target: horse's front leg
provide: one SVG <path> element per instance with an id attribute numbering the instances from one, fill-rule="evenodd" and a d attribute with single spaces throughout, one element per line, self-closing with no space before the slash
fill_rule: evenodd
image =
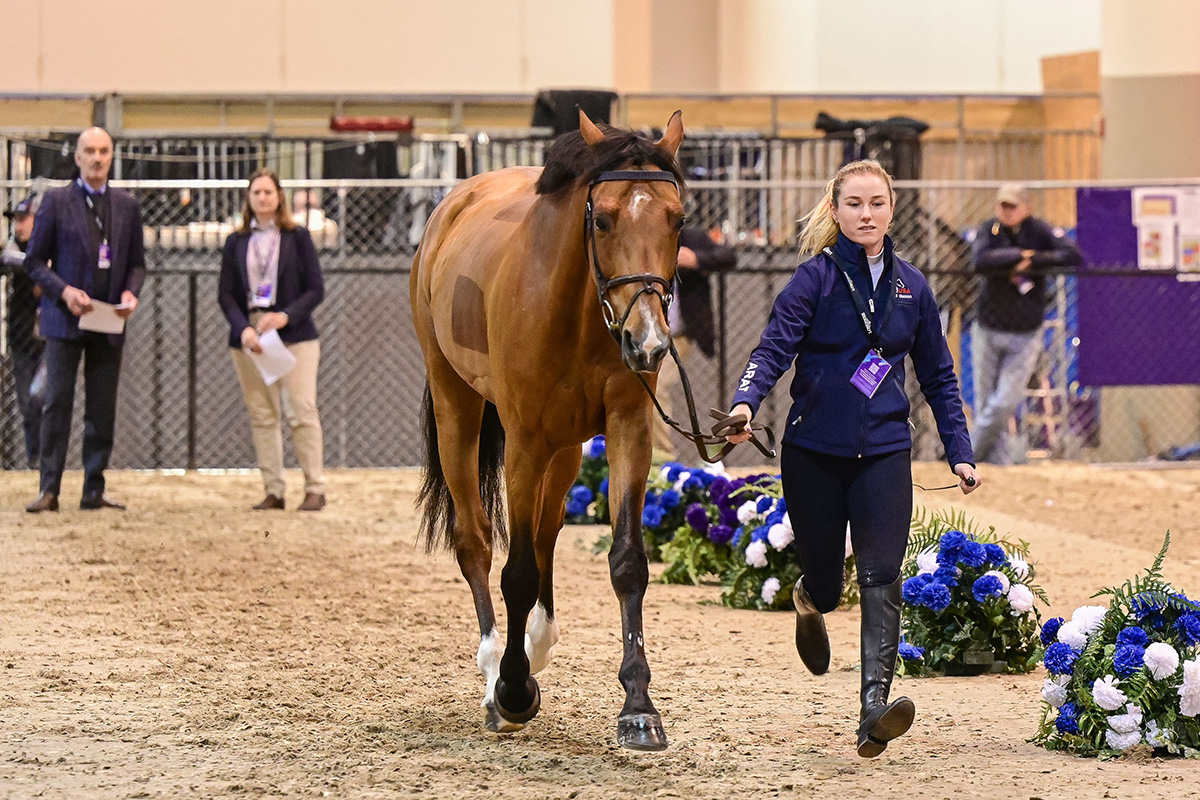
<path id="1" fill-rule="evenodd" d="M 540 574 L 534 542 L 535 526 L 540 516 L 542 503 L 542 483 L 552 455 L 548 448 L 534 437 L 510 433 L 506 441 L 505 466 L 510 536 L 509 555 L 501 574 L 501 590 L 506 605 L 508 626 L 505 651 L 501 660 L 495 694 L 497 712 L 510 723 L 521 726 L 538 714 L 540 706 L 540 689 L 531 672 L 529 659 L 524 645 L 528 618 L 539 595 Z"/>
<path id="2" fill-rule="evenodd" d="M 613 541 L 609 556 L 611 582 L 619 601 L 622 621 L 623 655 L 619 678 L 626 692 L 626 700 L 618 721 L 617 738 L 619 745 L 630 749 L 655 751 L 666 749 L 668 744 L 661 719 L 649 696 L 650 671 L 645 653 L 643 634 L 643 600 L 648 584 L 648 562 L 644 548 L 641 526 L 646 482 L 651 462 L 650 423 L 647 407 L 643 405 L 635 408 L 613 409 L 607 414 L 606 429 L 610 470 L 609 481 L 609 498 L 613 529 Z"/>

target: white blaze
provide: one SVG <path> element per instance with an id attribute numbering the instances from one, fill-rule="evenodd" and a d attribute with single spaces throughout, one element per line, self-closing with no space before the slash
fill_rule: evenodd
<path id="1" fill-rule="evenodd" d="M 646 336 L 643 345 L 643 350 L 648 353 L 654 350 L 662 341 L 658 336 L 656 327 L 654 317 L 646 302 L 639 303 L 639 310 L 644 322 L 646 332 Z M 649 295 L 643 295 L 643 301 L 651 296 Z"/>
<path id="2" fill-rule="evenodd" d="M 650 194 L 641 189 L 636 189 L 633 193 L 629 208 L 632 220 L 636 222 L 641 212 L 643 206 L 651 200 Z"/>

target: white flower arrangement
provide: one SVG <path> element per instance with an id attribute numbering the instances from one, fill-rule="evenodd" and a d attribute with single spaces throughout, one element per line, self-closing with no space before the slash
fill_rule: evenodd
<path id="1" fill-rule="evenodd" d="M 1184 662 L 1183 679 L 1177 691 L 1180 701 L 1180 715 L 1187 717 L 1196 717 L 1200 710 L 1200 659 L 1194 658 Z"/>
<path id="2" fill-rule="evenodd" d="M 781 587 L 781 584 L 778 578 L 770 577 L 764 583 L 760 594 L 764 603 L 770 605 L 774 603 L 775 598 Z"/>
<path id="3" fill-rule="evenodd" d="M 1161 576 L 1161 566 L 1170 542 L 1169 534 L 1151 568 L 1138 578 L 1096 594 L 1111 597 L 1110 606 L 1083 606 L 1074 612 L 1070 621 L 1051 619 L 1042 626 L 1041 639 L 1046 646 L 1044 663 L 1050 675 L 1041 692 L 1045 705 L 1039 731 L 1032 741 L 1050 749 L 1068 750 L 1084 755 L 1110 757 L 1141 746 L 1189 757 L 1200 757 L 1200 657 L 1200 604 L 1175 591 Z"/>
<path id="4" fill-rule="evenodd" d="M 1045 680 L 1041 693 L 1044 700 L 1054 708 L 1059 708 L 1067 701 L 1067 686 L 1071 676 L 1052 676 Z"/>
<path id="5" fill-rule="evenodd" d="M 904 640 L 899 649 L 902 673 L 922 675 L 966 675 L 992 671 L 1027 672 L 1035 668 L 1042 650 L 1037 636 L 1038 614 L 1034 607 L 1036 597 L 1046 601 L 1039 588 L 1018 581 L 1011 567 L 1011 556 L 1025 551 L 1026 545 L 997 540 L 994 531 L 975 530 L 963 514 L 933 514 L 927 520 L 921 512 L 914 522 L 908 560 L 904 566 L 902 587 Z M 1026 582 L 1034 575 L 1022 557 Z M 1057 689 L 1049 686 L 1046 691 L 1053 695 Z"/>
<path id="6" fill-rule="evenodd" d="M 744 549 L 746 563 L 752 567 L 761 569 L 767 567 L 768 563 L 767 556 L 767 544 L 761 541 L 753 541 Z"/>
<path id="7" fill-rule="evenodd" d="M 1032 610 L 1034 606 L 1035 596 L 1031 589 L 1027 585 L 1014 583 L 1008 591 L 1007 598 L 1014 614 L 1023 614 Z"/>
<path id="8" fill-rule="evenodd" d="M 937 548 L 928 548 L 917 554 L 916 561 L 918 569 L 916 574 L 932 574 L 938 569 L 937 554 Z"/>
<path id="9" fill-rule="evenodd" d="M 794 540 L 794 533 L 791 527 L 790 521 L 784 522 L 776 523 L 769 528 L 768 535 L 768 541 L 775 550 L 782 551 L 786 549 Z"/>
<path id="10" fill-rule="evenodd" d="M 738 507 L 737 512 L 737 519 L 743 526 L 747 525 L 759 516 L 757 509 L 755 500 L 747 500 Z"/>
<path id="11" fill-rule="evenodd" d="M 1107 675 L 1094 683 L 1092 691 L 1093 699 L 1100 708 L 1110 711 L 1115 711 L 1127 703 L 1128 697 L 1119 687 L 1116 677 L 1112 675 Z M 1056 707 L 1061 706 L 1065 699 L 1065 681 L 1063 681 L 1064 693 L 1063 698 Z M 1060 676 L 1058 680 L 1069 676 Z"/>

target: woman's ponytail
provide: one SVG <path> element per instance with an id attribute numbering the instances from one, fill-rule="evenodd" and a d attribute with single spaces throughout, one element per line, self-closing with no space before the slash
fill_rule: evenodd
<path id="1" fill-rule="evenodd" d="M 836 176 L 827 183 L 823 196 L 817 203 L 801 220 L 804 224 L 799 240 L 800 252 L 815 254 L 836 241 L 839 227 L 834 218 L 833 211 L 836 200 L 834 191 Z"/>

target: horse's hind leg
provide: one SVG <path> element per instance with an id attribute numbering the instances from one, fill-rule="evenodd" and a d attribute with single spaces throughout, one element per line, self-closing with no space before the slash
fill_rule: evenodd
<path id="1" fill-rule="evenodd" d="M 539 574 L 538 600 L 530 615 L 525 642 L 525 648 L 532 674 L 539 673 L 549 662 L 553 648 L 559 638 L 559 627 L 556 619 L 553 592 L 553 561 L 555 545 L 565 519 L 565 496 L 578 475 L 582 454 L 581 447 L 575 446 L 558 451 L 553 458 L 542 483 L 542 504 L 535 535 L 534 545 Z"/>
<path id="2" fill-rule="evenodd" d="M 476 661 L 485 682 L 485 693 L 481 704 L 486 710 L 485 726 L 496 733 L 517 730 L 521 727 L 505 721 L 495 712 L 494 691 L 504 646 L 497 628 L 489 581 L 493 552 L 493 535 L 492 526 L 482 502 L 479 469 L 480 434 L 484 419 L 486 401 L 465 383 L 443 359 L 429 369 L 430 385 L 437 424 L 437 445 L 443 473 L 453 501 L 453 544 L 459 566 L 472 594 L 481 634 Z"/>

